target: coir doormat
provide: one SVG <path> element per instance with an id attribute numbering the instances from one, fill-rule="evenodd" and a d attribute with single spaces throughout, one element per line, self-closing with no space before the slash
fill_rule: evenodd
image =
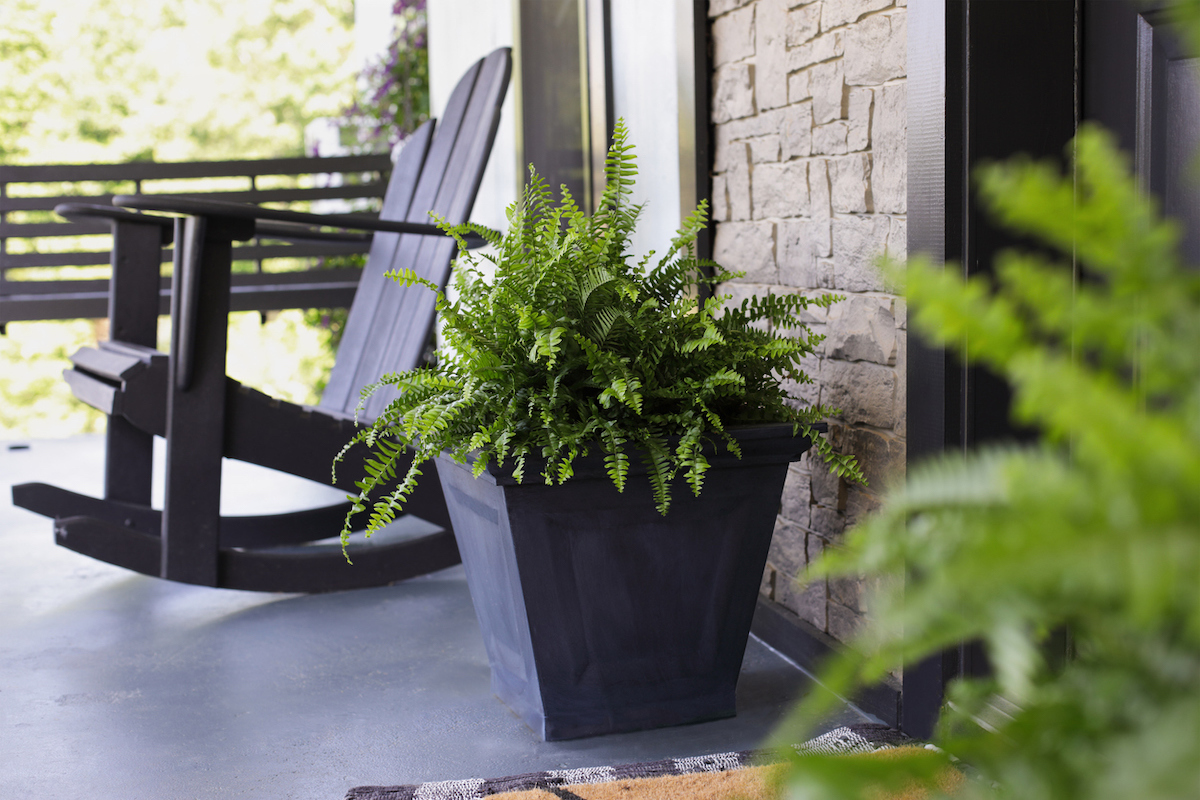
<path id="1" fill-rule="evenodd" d="M 351 789 L 346 796 L 346 800 L 546 800 L 697 800 L 738 797 L 754 800 L 768 797 L 764 762 L 770 758 L 769 752 L 751 750 L 623 765 L 546 771 L 493 779 L 470 779 L 395 786 L 364 786 Z M 902 734 L 884 725 L 864 724 L 838 728 L 798 746 L 798 751 L 830 754 L 866 753 L 913 743 Z"/>

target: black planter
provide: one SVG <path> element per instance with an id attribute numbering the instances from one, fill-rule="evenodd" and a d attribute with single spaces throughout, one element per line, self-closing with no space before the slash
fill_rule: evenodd
<path id="1" fill-rule="evenodd" d="M 724 452 L 709 457 L 711 466 L 698 499 L 681 479 L 674 484 L 669 515 L 658 514 L 644 469 L 634 458 L 624 493 L 618 493 L 605 473 L 600 454 L 577 461 L 575 476 L 562 486 L 544 486 L 534 465 L 527 465 L 526 483 L 516 484 L 510 470 L 493 469 L 474 479 L 469 468 L 443 456 L 436 463 L 491 664 L 493 691 L 547 741 L 666 726 L 734 716 L 737 682 L 789 461 L 797 460 L 811 445 L 807 437 L 792 437 L 790 424 L 746 428 L 736 433 L 743 452 L 740 460 Z"/>

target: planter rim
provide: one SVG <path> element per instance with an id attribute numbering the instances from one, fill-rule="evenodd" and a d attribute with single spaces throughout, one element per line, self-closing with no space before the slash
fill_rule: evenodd
<path id="1" fill-rule="evenodd" d="M 792 422 L 731 426 L 726 429 L 739 443 L 742 453 L 740 460 L 726 449 L 717 452 L 711 441 L 704 446 L 703 451 L 710 464 L 710 471 L 754 464 L 797 461 L 812 446 L 812 440 L 802 433 L 792 434 Z M 509 457 L 502 466 L 491 462 L 478 479 L 497 485 L 543 485 L 541 476 L 546 460 L 539 455 L 531 455 L 526 458 L 524 481 L 517 481 L 513 476 L 516 461 Z M 578 456 L 573 464 L 574 476 L 569 480 L 610 480 L 604 465 L 604 454 L 598 441 L 590 444 L 588 456 Z M 629 478 L 647 474 L 646 464 L 637 456 L 639 449 L 631 447 L 626 450 L 630 457 Z M 460 462 L 451 457 L 449 451 L 443 451 L 437 460 L 471 470 L 476 460 L 474 453 L 468 455 L 466 462 Z M 824 421 L 812 425 L 816 432 L 825 432 L 828 426 Z M 680 437 L 668 437 L 668 443 L 671 447 Z"/>

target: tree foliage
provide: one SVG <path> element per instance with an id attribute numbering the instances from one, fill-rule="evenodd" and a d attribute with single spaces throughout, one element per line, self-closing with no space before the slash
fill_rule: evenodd
<path id="1" fill-rule="evenodd" d="M 48 102 L 49 94 L 46 86 L 36 77 L 50 59 L 49 46 L 49 16 L 42 12 L 39 0 L 13 0 L 5 6 L 5 24 L 0 26 L 0 160 L 9 161 L 21 152 L 20 139 L 32 120 L 34 110 Z"/>
<path id="2" fill-rule="evenodd" d="M 639 261 L 629 256 L 629 240 L 641 210 L 629 200 L 637 169 L 624 125 L 618 122 L 606 164 L 607 186 L 595 215 L 585 216 L 564 186 L 558 206 L 535 171 L 520 200 L 508 210 L 508 234 L 469 224 L 447 229 L 461 244 L 456 273 L 457 300 L 451 302 L 434 286 L 407 270 L 392 277 L 436 291 L 446 339 L 435 368 L 387 375 L 364 390 L 364 397 L 385 388 L 399 391 L 382 414 L 352 440 L 374 447 L 353 513 L 366 510 L 372 491 L 395 478 L 404 443 L 416 451 L 411 467 L 391 493 L 374 503 L 367 531 L 374 531 L 394 518 L 419 475 L 421 463 L 446 451 L 462 463 L 472 454 L 476 476 L 492 463 L 514 462 L 517 479 L 523 478 L 527 461 L 545 459 L 540 478 L 550 485 L 570 479 L 575 459 L 595 448 L 604 453 L 607 472 L 619 490 L 624 488 L 631 457 L 645 460 L 660 512 L 668 512 L 671 482 L 678 473 L 699 494 L 707 467 L 704 445 L 717 442 L 737 452 L 728 425 L 789 421 L 815 438 L 815 447 L 836 470 L 859 478 L 853 459 L 836 454 L 811 425 L 831 409 L 796 406 L 780 381 L 810 382 L 800 364 L 822 338 L 807 329 L 800 316 L 810 303 L 828 307 L 833 296 L 766 295 L 723 310 L 724 297 L 698 298 L 697 286 L 737 277 L 693 256 L 693 242 L 706 221 L 704 204 L 688 217 L 653 269 L 649 268 L 653 252 Z M 477 257 L 467 251 L 462 236 L 469 231 L 483 236 L 494 248 Z M 479 259 L 491 263 L 495 278 L 487 277 Z M 705 266 L 717 270 L 712 277 L 701 274 Z"/>
<path id="3" fill-rule="evenodd" d="M 353 89 L 350 64 L 352 3 L 347 0 L 283 0 L 229 3 L 222 0 L 56 0 L 52 3 L 6 0 L 0 39 L 0 155 L 9 163 L 80 163 L 145 159 L 170 160 L 270 157 L 302 153 L 304 125 L 314 117 L 336 115 Z"/>
<path id="4" fill-rule="evenodd" d="M 1045 800 L 1195 797 L 1200 787 L 1200 273 L 1179 261 L 1179 225 L 1160 219 L 1155 202 L 1140 194 L 1124 159 L 1104 131 L 1084 125 L 1071 145 L 1069 170 L 1020 158 L 981 170 L 979 194 L 999 222 L 1047 247 L 1037 252 L 1009 251 L 998 257 L 994 277 L 962 279 L 918 260 L 907 265 L 907 293 L 915 325 L 928 337 L 1003 375 L 1014 390 L 1014 418 L 1040 431 L 1039 443 L 944 457 L 910 472 L 906 487 L 891 496 L 880 513 L 848 536 L 848 548 L 825 561 L 817 574 L 877 576 L 885 587 L 857 649 L 836 660 L 823 679 L 842 696 L 963 641 L 982 641 L 994 670 L 991 677 L 961 679 L 951 686 L 939 726 L 938 743 L 980 775 L 956 796 Z M 877 774 L 852 773 L 832 759 L 797 759 L 787 781 L 792 797 L 873 797 L 878 786 L 930 780 L 947 757 L 925 752 Z M 779 736 L 791 739 L 835 702 L 827 695 L 809 701 Z M 1063 631 L 1072 643 L 1070 658 L 1061 656 Z"/>

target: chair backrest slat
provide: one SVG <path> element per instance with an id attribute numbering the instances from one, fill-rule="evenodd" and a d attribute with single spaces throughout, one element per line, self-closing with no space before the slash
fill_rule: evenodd
<path id="1" fill-rule="evenodd" d="M 338 355 L 322 397 L 321 406 L 341 410 L 352 409 L 357 400 L 359 387 L 354 385 L 356 360 L 352 355 L 361 352 L 371 332 L 371 327 L 380 310 L 383 289 L 388 280 L 383 276 L 387 265 L 393 262 L 401 235 L 381 232 L 374 235 L 365 268 L 362 274 L 349 312 Z M 407 219 L 417 184 L 424 168 L 436 122 L 431 119 L 416 130 L 401 150 L 390 180 L 380 216 L 384 219 Z"/>
<path id="2" fill-rule="evenodd" d="M 408 268 L 444 287 L 456 247 L 450 238 L 387 235 L 386 240 L 377 235 L 344 331 L 337 360 L 320 405 L 348 413 L 358 404 L 360 388 L 389 372 L 403 371 L 419 365 L 434 316 L 434 295 L 424 287 L 404 287 L 382 277 L 386 270 Z M 381 218 L 428 222 L 431 211 L 453 223 L 466 221 L 474 202 L 499 121 L 499 112 L 510 75 L 511 55 L 504 47 L 472 66 L 457 85 L 421 159 L 418 180 L 402 174 L 399 161 L 392 182 L 407 181 L 407 189 L 396 189 L 398 198 L 405 190 L 411 198 L 405 209 L 400 202 L 384 208 Z M 375 396 L 364 411 L 367 420 L 380 412 L 391 396 Z M 401 152 L 400 161 L 417 142 L 411 140 Z"/>
<path id="3" fill-rule="evenodd" d="M 371 341 L 357 358 L 351 377 L 351 407 L 357 403 L 360 388 L 377 380 L 386 372 L 385 361 L 400 365 L 390 370 L 414 368 L 419 362 L 415 359 L 401 361 L 387 351 L 392 345 L 390 331 L 395 319 L 406 298 L 411 303 L 432 305 L 435 301 L 424 287 L 404 287 L 389 281 L 379 289 L 380 310 L 365 330 Z M 454 145 L 471 98 L 481 62 L 477 62 L 462 78 L 451 94 L 431 148 L 409 212 L 408 221 L 430 222 L 429 212 L 434 209 L 437 196 L 451 162 Z M 391 262 L 378 265 L 367 265 L 371 269 L 412 268 L 422 275 L 428 270 L 422 269 L 422 245 L 432 237 L 404 236 L 400 240 Z M 373 419 L 375 414 L 367 413 L 367 419 Z"/>
<path id="4" fill-rule="evenodd" d="M 492 109 L 503 95 L 498 95 L 495 77 L 501 65 L 485 61 L 469 104 L 464 113 L 440 189 L 432 207 L 435 213 L 453 223 L 467 221 L 490 148 L 495 125 Z M 401 296 L 381 353 L 380 373 L 409 369 L 420 359 L 423 347 L 434 322 L 435 312 L 427 297 L 415 292 L 407 292 Z M 414 267 L 426 279 L 438 285 L 445 285 L 455 251 L 453 240 L 421 237 Z M 395 394 L 389 389 L 374 394 L 364 409 L 369 419 L 376 417 Z"/>

